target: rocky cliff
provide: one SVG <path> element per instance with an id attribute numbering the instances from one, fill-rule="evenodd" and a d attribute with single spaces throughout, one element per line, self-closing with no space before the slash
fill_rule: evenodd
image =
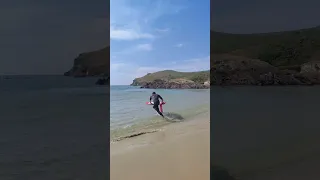
<path id="1" fill-rule="evenodd" d="M 182 79 L 169 80 L 169 81 L 161 79 L 157 79 L 151 82 L 147 82 L 141 85 L 141 88 L 160 89 L 205 89 L 210 88 L 210 85 L 195 82 L 190 80 Z"/>
<path id="2" fill-rule="evenodd" d="M 181 72 L 170 70 L 164 70 L 166 71 L 161 71 L 153 73 L 149 73 L 143 77 L 137 78 L 133 80 L 132 86 L 139 86 L 142 88 L 146 88 L 159 89 L 157 88 L 166 89 L 202 89 L 209 88 L 210 86 L 210 75 L 210 71 L 190 72 Z"/>
<path id="3" fill-rule="evenodd" d="M 320 62 L 316 61 L 313 61 L 302 64 L 299 68 L 295 70 L 282 69 L 272 65 L 267 62 L 256 59 L 245 57 L 226 54 L 211 55 L 211 61 L 210 78 L 208 71 L 187 73 L 172 71 L 162 71 L 154 73 L 150 73 L 140 78 L 136 78 L 131 85 L 140 86 L 141 88 L 164 89 L 201 89 L 210 88 L 210 86 L 220 85 L 224 86 L 233 85 L 253 85 L 257 86 L 286 85 L 313 85 L 320 84 Z"/>
<path id="4" fill-rule="evenodd" d="M 320 74 L 316 68 L 318 63 L 314 62 L 303 63 L 300 67 L 301 71 L 283 70 L 277 67 L 273 66 L 266 62 L 258 59 L 253 59 L 245 57 L 230 55 L 213 55 L 211 58 L 211 67 L 210 71 L 211 79 L 211 85 L 309 85 L 320 84 Z"/>
<path id="5" fill-rule="evenodd" d="M 210 36 L 212 40 L 210 45 L 211 63 L 211 85 L 304 85 L 319 84 L 320 62 L 320 27 L 309 28 L 290 31 L 255 34 L 232 34 L 212 31 Z"/>
<path id="6" fill-rule="evenodd" d="M 84 53 L 80 54 L 74 61 L 73 67 L 67 72 L 63 74 L 66 76 L 82 77 L 89 76 L 108 76 L 110 67 L 110 47 L 107 47 L 96 51 Z"/>

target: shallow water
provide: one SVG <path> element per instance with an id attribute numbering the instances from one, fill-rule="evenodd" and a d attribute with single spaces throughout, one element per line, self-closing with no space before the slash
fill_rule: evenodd
<path id="1" fill-rule="evenodd" d="M 111 138 L 116 138 L 134 133 L 139 133 L 142 131 L 146 131 L 158 128 L 173 122 L 186 120 L 191 117 L 200 113 L 209 111 L 210 95 L 208 90 L 169 90 L 159 89 L 155 90 L 149 89 L 141 89 L 137 87 L 125 86 L 111 86 L 110 97 L 110 118 Z M 166 103 L 163 107 L 164 114 L 168 116 L 167 120 L 162 119 L 154 110 L 151 105 L 145 105 L 153 91 L 155 91 L 163 97 Z"/>
<path id="2" fill-rule="evenodd" d="M 14 76 L 7 79 L 0 79 L 0 180 L 13 179 L 33 180 L 80 179 L 108 179 L 108 172 L 102 167 L 108 167 L 108 163 L 109 145 L 108 141 L 109 131 L 109 97 L 108 88 L 94 86 L 96 78 L 71 78 L 60 76 Z"/>

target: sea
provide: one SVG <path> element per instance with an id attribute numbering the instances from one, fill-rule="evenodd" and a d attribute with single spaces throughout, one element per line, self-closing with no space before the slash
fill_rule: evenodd
<path id="1" fill-rule="evenodd" d="M 182 123 L 201 113 L 208 112 L 210 99 L 209 90 L 156 90 L 164 99 L 166 103 L 163 107 L 164 112 L 170 117 L 168 122 L 157 116 L 151 105 L 146 105 L 153 90 L 145 89 L 129 86 L 99 86 L 95 85 L 97 78 L 76 78 L 60 76 L 6 76 L 0 78 L 0 180 L 7 180 L 52 180 L 62 179 L 83 180 L 93 179 L 98 180 L 108 179 L 109 165 L 109 147 L 111 142 L 142 132 L 146 132 L 163 127 L 172 123 Z"/>
<path id="2" fill-rule="evenodd" d="M 69 180 L 87 180 L 91 179 L 100 180 L 108 179 L 109 175 L 109 97 L 108 87 L 99 87 L 95 86 L 96 78 L 75 78 L 60 76 L 8 76 L 0 78 L 0 180 L 55 180 L 60 179 Z"/>
<path id="3" fill-rule="evenodd" d="M 257 171 L 265 169 L 262 162 L 266 162 L 270 165 L 282 165 L 288 161 L 292 162 L 307 158 L 320 157 L 320 120 L 319 116 L 320 98 L 320 86 L 301 87 L 297 86 L 279 87 L 214 87 L 210 90 L 156 90 L 127 86 L 95 86 L 96 78 L 75 78 L 60 76 L 8 76 L 0 78 L 0 180 L 54 180 L 61 179 L 68 180 L 109 179 L 109 163 L 110 143 L 125 137 L 162 128 L 173 123 L 181 123 L 196 120 L 195 116 L 210 112 L 212 163 L 226 168 L 233 172 Z M 163 111 L 169 118 L 165 120 L 157 116 L 151 105 L 145 105 L 153 91 L 161 95 L 166 103 L 163 107 Z"/>
<path id="4" fill-rule="evenodd" d="M 209 113 L 210 109 L 210 90 L 183 90 L 161 89 L 142 89 L 138 87 L 129 86 L 125 86 L 111 86 L 110 91 L 110 120 L 111 140 L 118 140 L 132 135 L 155 131 L 160 128 L 173 123 L 179 123 L 187 121 L 200 114 Z M 160 117 L 151 105 L 147 105 L 146 102 L 148 102 L 152 92 L 155 92 L 163 97 L 165 103 L 163 106 L 163 112 L 166 117 L 165 121 L 161 116 Z"/>

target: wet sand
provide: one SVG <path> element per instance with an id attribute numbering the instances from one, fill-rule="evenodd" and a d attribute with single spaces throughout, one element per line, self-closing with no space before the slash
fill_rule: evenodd
<path id="1" fill-rule="evenodd" d="M 319 104 L 320 100 L 319 92 L 320 86 L 305 87 L 291 86 L 283 87 L 238 87 L 212 88 L 210 93 L 216 95 L 211 97 L 210 106 L 213 107 L 211 113 L 212 118 L 211 125 L 212 158 L 211 164 L 227 169 L 231 175 L 240 180 L 293 180 L 297 179 L 316 180 L 320 179 L 320 137 Z"/>
<path id="2" fill-rule="evenodd" d="M 229 131 L 229 135 L 238 138 L 232 141 L 226 138 L 227 134 L 225 132 L 222 136 L 214 138 L 217 145 L 212 150 L 214 155 L 213 157 L 213 165 L 220 166 L 226 169 L 234 178 L 242 180 L 284 180 L 288 179 L 293 180 L 305 179 L 312 180 L 316 180 L 320 179 L 320 172 L 318 171 L 320 167 L 320 145 L 319 141 L 320 133 L 316 132 L 310 132 L 291 137 L 283 136 L 279 136 L 270 140 L 266 140 L 258 143 L 246 142 L 250 137 L 243 138 L 243 133 L 235 135 L 233 131 Z M 255 136 L 256 139 L 259 136 Z M 254 144 L 251 147 L 250 144 Z"/>
<path id="3" fill-rule="evenodd" d="M 210 129 L 209 114 L 201 115 L 187 122 L 175 123 L 165 127 L 157 132 L 147 134 L 127 139 L 111 144 L 111 149 L 110 156 L 111 160 L 110 164 L 111 176 L 111 180 L 164 180 L 175 180 L 180 179 L 189 180 L 206 180 L 210 179 Z"/>

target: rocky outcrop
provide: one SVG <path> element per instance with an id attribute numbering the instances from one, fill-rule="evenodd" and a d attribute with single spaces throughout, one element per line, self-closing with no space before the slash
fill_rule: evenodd
<path id="1" fill-rule="evenodd" d="M 109 78 L 100 78 L 96 81 L 96 85 L 108 85 L 109 83 Z"/>
<path id="2" fill-rule="evenodd" d="M 320 61 L 312 61 L 301 65 L 301 73 L 320 73 Z"/>
<path id="3" fill-rule="evenodd" d="M 141 83 L 141 88 L 160 89 L 206 89 L 210 87 L 203 84 L 192 82 L 194 81 L 183 79 L 178 79 L 166 81 L 167 80 L 165 80 L 158 79 L 151 82 L 146 82 L 142 84 Z"/>
<path id="4" fill-rule="evenodd" d="M 169 72 L 172 74 L 173 71 L 161 71 L 163 72 L 150 73 L 143 77 L 134 79 L 131 85 L 140 86 L 143 88 L 151 88 L 155 89 L 159 88 L 172 89 L 197 89 L 210 88 L 210 86 L 219 85 L 255 85 L 262 86 L 285 85 L 311 85 L 320 84 L 320 62 L 315 61 L 303 64 L 297 68 L 278 68 L 262 60 L 227 54 L 220 54 L 218 55 L 211 55 L 211 62 L 210 77 L 209 81 L 207 72 L 193 72 L 197 74 L 179 74 L 179 72 L 175 72 L 175 78 L 171 79 L 170 78 Z M 163 78 L 153 79 L 156 77 L 161 77 Z M 176 77 L 183 76 L 183 78 L 178 78 Z"/>
<path id="5" fill-rule="evenodd" d="M 133 81 L 131 85 L 134 86 L 139 86 L 142 88 L 154 88 L 175 89 L 197 89 L 210 88 L 209 81 L 210 83 L 210 72 L 209 70 L 205 71 L 191 72 L 181 72 L 170 70 L 164 70 L 162 71 L 155 72 L 153 73 L 149 73 L 142 77 L 136 78 Z"/>
<path id="6" fill-rule="evenodd" d="M 211 69 L 211 85 L 295 85 L 302 85 L 319 84 L 320 62 L 320 31 L 319 27 L 313 27 L 311 28 L 299 29 L 291 31 L 276 32 L 255 34 L 232 34 L 221 32 L 211 31 L 210 36 L 213 40 L 210 47 L 212 68 Z M 221 58 L 221 54 L 229 54 L 237 57 L 223 55 Z M 220 57 L 212 57 L 218 54 Z"/>
<path id="7" fill-rule="evenodd" d="M 205 86 L 210 87 L 210 80 L 206 81 L 204 83 Z"/>
<path id="8" fill-rule="evenodd" d="M 80 77 L 93 76 L 102 76 L 109 75 L 109 71 L 110 67 L 109 65 L 110 59 L 110 47 L 106 47 L 106 48 L 96 51 L 85 53 L 80 54 L 74 61 L 73 67 L 67 72 L 63 74 L 66 76 Z"/>
<path id="9" fill-rule="evenodd" d="M 142 84 L 136 79 L 134 79 L 132 83 L 132 84 L 129 85 L 133 86 L 141 86 Z"/>
<path id="10" fill-rule="evenodd" d="M 211 85 L 307 85 L 320 84 L 319 77 L 319 73 L 312 71 L 314 73 L 309 73 L 310 65 L 305 65 L 306 68 L 301 67 L 304 71 L 299 72 L 284 70 L 280 70 L 266 62 L 256 59 L 252 59 L 243 57 L 227 55 L 213 55 L 211 61 Z M 305 69 L 309 69 L 308 73 L 305 72 Z"/>
<path id="11" fill-rule="evenodd" d="M 167 81 L 181 81 L 178 83 L 184 83 L 182 82 L 186 80 L 190 80 L 193 82 L 198 84 L 202 84 L 210 78 L 210 72 L 209 70 L 205 71 L 189 72 L 181 72 L 170 70 L 162 70 L 164 71 L 160 71 L 152 73 L 147 73 L 145 76 L 137 78 L 134 79 L 131 85 L 134 86 L 140 86 L 146 83 L 147 82 L 152 82 L 159 79 Z"/>

